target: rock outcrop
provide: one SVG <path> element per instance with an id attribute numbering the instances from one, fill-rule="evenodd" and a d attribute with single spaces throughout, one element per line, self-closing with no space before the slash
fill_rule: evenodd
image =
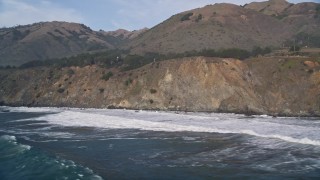
<path id="1" fill-rule="evenodd" d="M 228 59 L 193 57 L 152 63 L 132 71 L 122 72 L 116 69 L 105 69 L 94 65 L 81 68 L 77 67 L 71 67 L 59 69 L 49 68 L 38 68 L 19 70 L 0 70 L 0 102 L 7 105 L 26 106 L 54 106 L 108 108 L 154 109 L 167 110 L 198 111 L 229 112 L 253 114 L 263 114 L 293 116 L 320 116 L 320 68 L 316 66 L 309 66 L 304 62 L 312 62 L 316 64 L 318 60 L 314 58 L 290 57 L 257 58 L 244 61 L 233 59 Z M 103 75 L 108 73 L 111 70 L 114 75 L 107 79 L 102 79 Z"/>

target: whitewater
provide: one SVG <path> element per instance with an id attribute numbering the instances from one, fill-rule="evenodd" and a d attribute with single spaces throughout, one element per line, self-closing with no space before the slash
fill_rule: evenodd
<path id="1" fill-rule="evenodd" d="M 265 115 L 259 116 L 249 116 L 238 114 L 179 112 L 172 112 L 133 110 L 80 109 L 74 108 L 51 108 L 1 107 L 0 117 L 0 140 L 19 144 L 20 149 L 19 155 L 38 147 L 41 152 L 59 161 L 74 162 L 77 166 L 75 174 L 84 174 L 85 168 L 90 169 L 90 173 L 80 179 L 108 178 L 135 179 L 144 178 L 177 179 L 184 178 L 188 179 L 216 177 L 221 178 L 241 178 L 252 177 L 258 179 L 268 175 L 273 178 L 284 178 L 320 177 L 320 122 L 319 118 L 281 117 L 273 117 Z M 70 175 L 70 171 L 62 177 Z M 169 173 L 161 174 L 162 170 Z"/>
<path id="2" fill-rule="evenodd" d="M 246 134 L 266 138 L 274 138 L 289 142 L 320 146 L 320 121 L 311 120 L 299 118 L 275 118 L 266 115 L 258 116 L 248 116 L 236 114 L 199 113 L 175 112 L 140 111 L 126 110 L 117 110 L 81 109 L 61 110 L 53 108 L 17 108 L 12 111 L 19 111 L 54 112 L 56 113 L 33 119 L 46 121 L 51 124 L 64 126 L 108 128 L 113 129 L 136 129 L 154 131 L 181 132 L 185 131 L 194 132 L 221 133 L 233 133 Z"/>

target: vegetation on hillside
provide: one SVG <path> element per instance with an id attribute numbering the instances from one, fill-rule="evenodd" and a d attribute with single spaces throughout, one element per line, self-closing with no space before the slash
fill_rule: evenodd
<path id="1" fill-rule="evenodd" d="M 270 1 L 250 3 L 240 7 L 225 3 L 211 5 L 177 14 L 149 30 L 128 31 L 122 29 L 110 32 L 102 31 L 95 31 L 82 24 L 62 22 L 42 22 L 29 25 L 17 26 L 10 28 L 0 28 L 0 66 L 19 66 L 24 63 L 23 67 L 46 66 L 55 66 L 59 67 L 72 66 L 83 66 L 94 64 L 107 67 L 120 66 L 125 70 L 133 69 L 150 62 L 179 57 L 198 56 L 229 57 L 244 59 L 251 56 L 268 53 L 270 49 L 256 48 L 250 51 L 254 46 L 271 46 L 277 48 L 294 46 L 320 48 L 320 36 L 319 32 L 320 22 L 320 3 L 302 3 L 294 4 L 283 1 Z M 130 53 L 121 51 L 116 49 L 130 49 Z M 53 62 L 43 61 L 50 58 Z M 83 53 L 93 53 L 100 52 L 96 54 L 80 54 Z M 114 49 L 109 51 L 101 52 L 108 49 Z M 29 63 L 25 63 L 33 60 L 38 60 Z M 144 54 L 143 56 L 134 54 Z"/>
<path id="2" fill-rule="evenodd" d="M 1 55 L 0 65 L 6 66 L 7 65 L 12 65 L 19 66 L 24 63 L 34 60 L 41 60 L 68 57 L 78 54 L 94 51 L 99 51 L 107 49 L 113 49 L 115 45 L 118 45 L 120 40 L 114 37 L 111 37 L 98 32 L 93 31 L 88 27 L 82 24 L 62 22 L 46 22 L 42 23 L 37 23 L 30 25 L 11 27 L 13 28 L 0 28 L 0 57 Z"/>
<path id="3" fill-rule="evenodd" d="M 180 20 L 183 21 L 191 20 L 190 19 L 190 17 L 193 16 L 193 13 L 188 13 L 184 15 L 183 15 Z"/>
<path id="4" fill-rule="evenodd" d="M 113 73 L 111 71 L 106 74 L 102 74 L 104 75 L 100 78 L 106 81 L 108 81 L 113 75 Z"/>
<path id="5" fill-rule="evenodd" d="M 319 4 L 316 8 L 316 13 L 314 17 L 317 18 L 319 18 L 320 16 L 320 6 Z"/>
<path id="6" fill-rule="evenodd" d="M 297 44 L 298 43 L 300 46 L 315 47 L 320 47 L 320 36 L 318 36 L 306 33 L 300 32 L 302 33 L 300 33 L 295 36 L 295 40 Z M 292 45 L 292 42 L 291 43 Z"/>
<path id="7" fill-rule="evenodd" d="M 41 66 L 62 68 L 63 67 L 77 66 L 82 67 L 89 65 L 96 65 L 107 68 L 120 67 L 122 71 L 126 71 L 138 68 L 145 65 L 153 62 L 171 59 L 178 58 L 198 56 L 210 57 L 233 58 L 243 60 L 250 57 L 254 57 L 259 55 L 263 55 L 271 52 L 271 49 L 269 47 L 263 48 L 259 47 L 255 47 L 251 52 L 246 50 L 234 48 L 217 50 L 211 49 L 205 49 L 201 51 L 189 51 L 182 53 L 172 53 L 165 55 L 160 54 L 156 53 L 147 53 L 144 55 L 131 55 L 128 51 L 118 50 L 110 50 L 93 54 L 83 54 L 76 56 L 68 57 L 70 58 L 55 59 L 43 61 L 32 61 L 24 64 L 19 68 L 28 68 Z M 102 78 L 107 80 L 111 77 L 109 72 Z"/>

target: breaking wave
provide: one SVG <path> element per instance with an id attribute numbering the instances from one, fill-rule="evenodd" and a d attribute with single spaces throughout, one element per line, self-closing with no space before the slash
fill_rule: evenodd
<path id="1" fill-rule="evenodd" d="M 246 118 L 242 115 L 226 114 L 210 114 L 198 113 L 180 114 L 161 112 L 139 111 L 139 112 L 124 110 L 86 110 L 82 111 L 78 109 L 72 110 L 64 110 L 59 113 L 50 114 L 35 119 L 37 120 L 46 121 L 51 124 L 62 126 L 81 127 L 90 127 L 112 129 L 135 129 L 151 131 L 181 132 L 185 131 L 194 132 L 221 133 L 230 133 L 245 134 L 263 138 L 268 138 L 279 139 L 287 142 L 312 145 L 320 146 L 320 135 L 318 132 L 320 125 L 317 120 L 305 120 L 294 118 L 272 118 L 268 116 L 256 116 L 252 118 Z"/>
<path id="2" fill-rule="evenodd" d="M 72 161 L 63 159 L 48 155 L 40 151 L 31 148 L 31 146 L 18 143 L 15 136 L 6 135 L 2 135 L 0 138 L 0 165 L 1 179 L 42 179 L 93 179 L 95 180 L 102 179 L 101 177 L 93 173 L 91 169 L 78 165 L 77 165 Z"/>

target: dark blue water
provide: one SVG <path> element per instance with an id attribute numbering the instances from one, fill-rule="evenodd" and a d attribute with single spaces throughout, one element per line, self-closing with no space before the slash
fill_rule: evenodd
<path id="1" fill-rule="evenodd" d="M 205 114 L 193 113 L 183 114 L 117 110 L 96 110 L 33 108 L 15 108 L 1 107 L 4 112 L 0 113 L 0 179 L 8 180 L 15 179 L 315 179 L 320 178 L 320 123 L 319 119 L 273 118 L 265 116 L 253 117 L 246 117 L 241 115 L 223 114 Z"/>

